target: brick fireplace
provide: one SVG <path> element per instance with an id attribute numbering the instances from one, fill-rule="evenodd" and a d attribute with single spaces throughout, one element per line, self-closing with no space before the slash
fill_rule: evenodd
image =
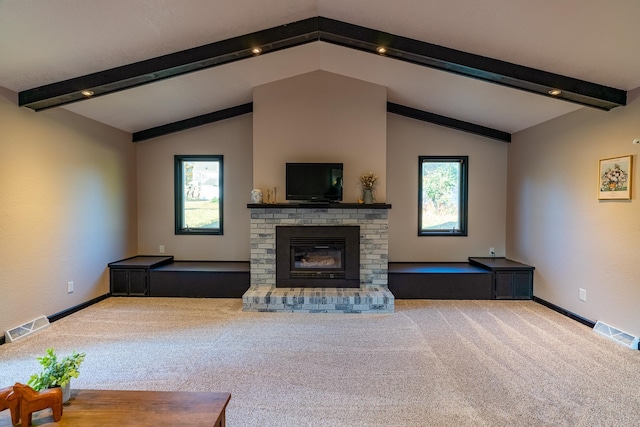
<path id="1" fill-rule="evenodd" d="M 243 296 L 243 310 L 249 311 L 341 312 L 358 313 L 366 312 L 385 313 L 394 312 L 394 298 L 387 288 L 388 252 L 388 211 L 390 205 L 381 204 L 371 205 L 343 204 L 328 205 L 298 204 L 255 205 L 247 205 L 251 210 L 251 287 Z M 322 282 L 324 287 L 287 287 L 277 286 L 276 237 L 276 228 L 289 227 L 328 227 L 348 226 L 359 228 L 359 286 L 354 288 L 338 287 L 330 287 Z"/>

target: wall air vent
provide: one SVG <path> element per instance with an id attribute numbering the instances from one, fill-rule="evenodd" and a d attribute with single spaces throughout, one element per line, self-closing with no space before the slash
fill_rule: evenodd
<path id="1" fill-rule="evenodd" d="M 50 322 L 46 316 L 41 316 L 22 325 L 16 327 L 9 330 L 5 331 L 5 338 L 8 343 L 13 342 L 17 340 L 25 337 L 35 332 L 48 326 Z"/>
<path id="2" fill-rule="evenodd" d="M 601 335 L 610 339 L 631 349 L 635 350 L 640 349 L 639 347 L 640 339 L 637 337 L 632 335 L 610 326 L 601 321 L 597 321 L 596 325 L 594 326 L 593 330 Z"/>

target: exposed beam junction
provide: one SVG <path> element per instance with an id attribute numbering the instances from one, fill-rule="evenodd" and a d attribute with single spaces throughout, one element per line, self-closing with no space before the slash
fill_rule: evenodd
<path id="1" fill-rule="evenodd" d="M 261 54 L 265 54 L 315 41 L 322 41 L 377 54 L 380 46 L 386 49 L 383 56 L 490 82 L 599 109 L 608 110 L 626 104 L 626 91 L 536 69 L 469 53 L 413 39 L 322 17 L 314 17 L 288 24 L 119 67 L 19 92 L 19 104 L 37 111 L 63 105 L 204 69 L 222 65 L 254 56 L 253 48 L 260 48 Z M 560 90 L 555 96 L 548 93 L 553 90 Z"/>

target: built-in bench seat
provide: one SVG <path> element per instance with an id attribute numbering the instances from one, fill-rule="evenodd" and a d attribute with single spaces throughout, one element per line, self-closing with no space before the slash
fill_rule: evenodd
<path id="1" fill-rule="evenodd" d="M 240 298 L 250 288 L 250 262 L 234 261 L 175 261 L 172 256 L 136 256 L 109 264 L 110 272 L 110 293 L 114 296 L 188 297 L 233 298 Z"/>
<path id="2" fill-rule="evenodd" d="M 250 281 L 250 267 L 249 262 L 229 261 L 175 261 L 171 263 L 150 270 L 149 296 L 178 297 L 206 297 L 229 298 L 240 298 L 249 289 Z"/>
<path id="3" fill-rule="evenodd" d="M 453 262 L 447 263 L 425 262 L 390 262 L 388 266 L 388 287 L 397 299 L 533 299 L 533 267 L 503 258 L 494 258 L 470 257 L 468 262 Z"/>
<path id="4" fill-rule="evenodd" d="M 438 263 L 423 262 L 390 262 L 388 269 L 388 287 L 397 299 L 492 299 L 492 276 L 491 272 L 483 268 L 464 262 Z"/>
<path id="5" fill-rule="evenodd" d="M 503 258 L 472 258 L 467 262 L 436 263 L 432 262 L 389 262 L 388 267 L 388 289 L 396 299 L 533 299 L 533 267 Z M 250 287 L 250 263 L 241 261 L 174 261 L 173 257 L 139 256 L 109 264 L 111 271 L 111 295 L 118 296 L 192 297 L 224 298 L 242 298 Z M 260 309 L 269 309 L 274 307 L 264 307 L 259 304 L 273 304 L 275 299 L 261 301 L 252 297 L 251 302 L 258 304 Z M 314 307 L 310 310 L 320 310 L 325 308 Z M 361 307 L 349 307 L 350 310 L 357 310 Z M 269 296 L 276 296 L 271 289 Z M 288 297 L 294 295 L 289 291 Z"/>

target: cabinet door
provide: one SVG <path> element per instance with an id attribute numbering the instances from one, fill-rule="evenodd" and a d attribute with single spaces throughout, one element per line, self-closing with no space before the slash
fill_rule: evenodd
<path id="1" fill-rule="evenodd" d="M 513 282 L 512 273 L 508 272 L 495 272 L 495 299 L 513 299 Z"/>
<path id="2" fill-rule="evenodd" d="M 111 269 L 110 273 L 111 277 L 111 295 L 127 295 L 129 291 L 128 276 L 128 270 L 122 269 Z"/>
<path id="3" fill-rule="evenodd" d="M 533 273 L 530 271 L 520 271 L 502 272 L 500 271 L 495 273 L 495 299 L 532 299 L 532 277 Z"/>
<path id="4" fill-rule="evenodd" d="M 524 271 L 520 272 L 513 272 L 513 299 L 532 299 L 532 277 L 533 273 L 529 271 Z"/>
<path id="5" fill-rule="evenodd" d="M 146 295 L 146 288 L 147 290 L 146 281 L 147 274 L 145 269 L 130 269 L 129 272 L 129 295 Z"/>

